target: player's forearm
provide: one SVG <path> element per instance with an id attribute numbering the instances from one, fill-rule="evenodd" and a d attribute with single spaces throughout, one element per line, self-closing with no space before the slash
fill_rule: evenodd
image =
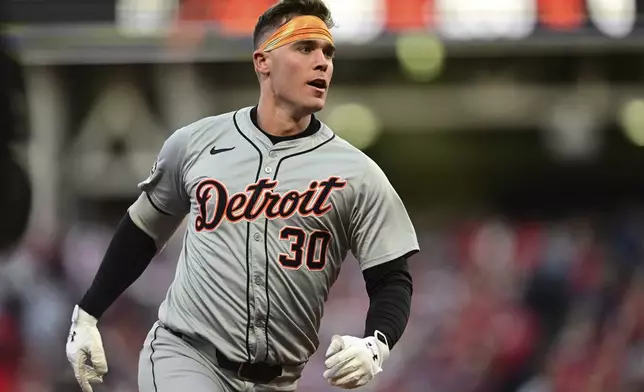
<path id="1" fill-rule="evenodd" d="M 109 245 L 102 262 L 92 284 L 78 305 L 88 313 L 99 319 L 103 314 L 129 286 L 137 280 L 148 266 L 157 251 L 155 241 L 132 221 L 130 215 L 126 213 L 119 225 Z"/>
<path id="2" fill-rule="evenodd" d="M 370 305 L 365 324 L 365 336 L 372 336 L 377 329 L 387 337 L 388 344 L 391 349 L 402 336 L 407 324 L 410 312 L 413 288 L 412 281 L 405 257 L 373 267 L 364 271 L 364 276 L 370 301 Z"/>

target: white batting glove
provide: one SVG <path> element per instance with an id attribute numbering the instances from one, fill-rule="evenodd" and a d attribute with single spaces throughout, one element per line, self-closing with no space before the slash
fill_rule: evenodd
<path id="1" fill-rule="evenodd" d="M 379 340 L 376 336 L 385 336 L 377 330 L 373 337 L 359 338 L 351 336 L 333 336 L 331 343 L 326 353 L 326 356 L 324 377 L 328 380 L 329 384 L 345 389 L 352 389 L 365 385 L 374 378 L 374 376 L 382 371 L 382 364 L 389 356 L 389 348 L 387 344 Z"/>
<path id="2" fill-rule="evenodd" d="M 76 305 L 73 312 L 72 321 L 68 338 L 66 345 L 66 355 L 73 369 L 76 378 L 83 392 L 92 392 L 91 383 L 102 383 L 102 376 L 106 374 L 108 369 L 104 350 L 101 337 L 97 325 L 97 319 L 86 312 Z M 89 358 L 89 364 L 86 363 Z"/>

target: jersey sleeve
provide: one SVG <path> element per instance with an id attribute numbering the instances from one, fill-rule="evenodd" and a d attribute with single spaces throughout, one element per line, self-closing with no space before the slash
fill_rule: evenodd
<path id="1" fill-rule="evenodd" d="M 149 200 L 156 209 L 165 214 L 175 216 L 184 216 L 189 212 L 190 204 L 190 200 L 184 185 L 185 159 L 191 132 L 191 127 L 185 127 L 176 131 L 166 139 L 148 176 L 145 180 L 138 184 L 138 188 L 145 193 Z"/>
<path id="2" fill-rule="evenodd" d="M 350 227 L 350 239 L 352 252 L 359 262 L 361 270 L 404 256 L 409 256 L 419 251 L 419 247 L 415 230 L 402 201 L 384 173 L 373 161 L 369 160 L 361 185 L 358 187 L 351 216 Z"/>

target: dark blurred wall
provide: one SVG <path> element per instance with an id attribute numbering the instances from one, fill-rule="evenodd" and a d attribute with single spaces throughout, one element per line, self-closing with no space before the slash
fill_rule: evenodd
<path id="1" fill-rule="evenodd" d="M 109 22 L 114 21 L 116 4 L 116 0 L 52 0 L 22 1 L 0 0 L 1 1 L 7 3 L 6 10 L 6 20 L 12 23 L 47 24 L 61 23 L 92 22 Z"/>
<path id="2" fill-rule="evenodd" d="M 0 252 L 17 243 L 26 228 L 31 202 L 31 196 L 30 185 L 27 173 L 17 160 L 9 145 L 16 139 L 18 131 L 18 114 L 15 110 L 16 106 L 12 101 L 14 94 L 20 83 L 20 74 L 18 64 L 10 58 L 7 45 L 4 36 L 0 36 L 0 220 Z M 0 13 L 1 16 L 7 13 Z"/>

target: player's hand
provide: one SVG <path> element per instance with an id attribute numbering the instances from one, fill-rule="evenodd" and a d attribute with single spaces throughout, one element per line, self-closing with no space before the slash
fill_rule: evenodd
<path id="1" fill-rule="evenodd" d="M 102 383 L 102 376 L 107 373 L 107 363 L 101 337 L 97 327 L 97 319 L 86 312 L 76 305 L 73 312 L 72 318 L 72 322 L 66 346 L 66 355 L 73 369 L 76 378 L 83 392 L 92 392 L 91 383 Z"/>
<path id="2" fill-rule="evenodd" d="M 334 335 L 326 354 L 324 377 L 328 380 L 329 384 L 345 389 L 353 389 L 364 385 L 373 379 L 375 375 L 382 371 L 382 364 L 389 356 L 389 350 L 388 345 L 380 341 L 376 336 L 372 336 L 364 338 L 359 338 L 351 336 L 342 336 Z M 376 335 L 381 334 L 380 332 L 376 331 Z"/>

